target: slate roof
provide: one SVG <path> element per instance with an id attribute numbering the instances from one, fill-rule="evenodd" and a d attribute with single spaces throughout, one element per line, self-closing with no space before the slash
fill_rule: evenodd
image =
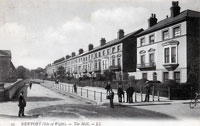
<path id="1" fill-rule="evenodd" d="M 71 57 L 63 61 L 56 63 L 54 64 L 59 64 L 69 60 L 71 60 L 78 57 L 91 53 L 102 49 L 116 44 L 120 43 L 124 40 L 133 35 L 135 35 L 141 32 L 142 31 L 143 31 L 142 27 L 141 29 L 135 31 L 125 35 L 124 37 L 120 39 L 116 39 L 106 42 L 106 44 L 102 46 L 98 46 L 89 51 L 87 51 L 79 55 L 77 55 L 73 57 Z"/>
<path id="2" fill-rule="evenodd" d="M 11 59 L 11 51 L 9 50 L 0 50 L 0 57 L 10 57 Z"/>
<path id="3" fill-rule="evenodd" d="M 178 15 L 174 17 L 169 17 L 164 19 L 160 21 L 156 24 L 153 26 L 145 30 L 137 35 L 138 37 L 149 33 L 152 32 L 153 32 L 162 28 L 164 28 L 179 22 L 185 20 L 189 17 L 193 17 L 200 18 L 200 12 L 195 11 L 191 10 L 186 10 L 182 12 Z"/>

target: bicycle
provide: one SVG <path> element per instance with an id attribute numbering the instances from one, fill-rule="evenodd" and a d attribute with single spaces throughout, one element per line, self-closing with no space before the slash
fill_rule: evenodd
<path id="1" fill-rule="evenodd" d="M 190 108 L 192 109 L 198 104 L 196 103 L 200 103 L 199 102 L 200 93 L 195 92 L 197 93 L 195 93 L 195 98 L 190 101 Z"/>

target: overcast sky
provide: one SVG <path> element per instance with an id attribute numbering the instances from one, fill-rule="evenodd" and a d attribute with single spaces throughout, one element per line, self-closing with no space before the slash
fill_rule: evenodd
<path id="1" fill-rule="evenodd" d="M 79 49 L 83 48 L 86 52 L 88 48 L 88 44 L 92 43 L 95 47 L 99 45 L 99 41 L 101 37 L 105 37 L 107 42 L 108 41 L 116 38 L 118 29 L 124 29 L 125 34 L 129 33 L 140 28 L 147 29 L 147 19 L 150 17 L 151 13 L 155 13 L 159 21 L 166 17 L 166 15 L 170 15 L 171 0 L 99 0 L 0 0 L 0 50 L 11 50 L 12 54 L 12 61 L 16 67 L 22 65 L 30 69 L 34 69 L 38 67 L 44 67 L 55 60 L 65 56 L 75 51 L 77 55 Z M 179 0 L 179 4 L 181 7 L 181 11 L 188 9 L 200 11 L 200 0 Z"/>

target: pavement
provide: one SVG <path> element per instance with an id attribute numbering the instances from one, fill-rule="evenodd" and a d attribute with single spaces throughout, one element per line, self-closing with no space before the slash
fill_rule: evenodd
<path id="1" fill-rule="evenodd" d="M 108 100 L 110 99 L 106 99 L 107 94 L 105 89 L 100 87 L 88 87 L 90 86 L 81 87 L 77 86 L 77 93 L 74 92 L 73 88 L 73 84 L 63 83 L 64 82 L 59 82 L 59 84 L 55 84 L 54 82 L 44 80 L 46 81 L 40 81 L 41 83 L 41 85 L 45 86 L 45 87 L 50 89 L 55 90 L 60 93 L 65 94 L 76 97 L 82 99 L 84 99 L 92 103 L 92 104 L 103 105 L 108 105 L 110 101 Z M 134 93 L 133 98 L 134 103 L 128 103 L 124 102 L 120 103 L 118 101 L 117 90 L 115 89 L 113 89 L 115 95 L 113 101 L 115 105 L 128 106 L 138 106 L 157 105 L 161 105 L 178 104 L 182 103 L 185 104 L 189 104 L 190 100 L 169 100 L 168 98 L 164 97 L 159 97 L 150 95 L 150 101 L 148 102 L 143 102 L 146 94 Z M 126 93 L 125 95 L 125 102 L 126 100 Z"/>

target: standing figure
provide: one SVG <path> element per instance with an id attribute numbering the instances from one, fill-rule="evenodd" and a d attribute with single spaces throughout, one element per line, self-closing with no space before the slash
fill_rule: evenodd
<path id="1" fill-rule="evenodd" d="M 129 88 L 129 103 L 133 103 L 133 97 L 134 89 L 131 85 Z"/>
<path id="2" fill-rule="evenodd" d="M 74 92 L 77 93 L 77 87 L 75 83 L 73 86 L 74 88 Z"/>
<path id="3" fill-rule="evenodd" d="M 30 90 L 32 87 L 32 82 L 30 82 L 29 84 Z"/>
<path id="4" fill-rule="evenodd" d="M 24 98 L 23 92 L 24 91 L 20 92 L 20 95 L 18 99 L 19 113 L 18 114 L 19 118 L 21 116 L 25 116 L 24 113 L 24 109 L 26 106 L 26 102 Z"/>
<path id="5" fill-rule="evenodd" d="M 130 100 L 130 84 L 128 84 L 128 86 L 126 90 L 127 98 L 127 104 Z"/>
<path id="6" fill-rule="evenodd" d="M 114 108 L 114 104 L 113 101 L 114 97 L 114 93 L 111 88 L 110 99 L 110 107 L 113 108 Z"/>
<path id="7" fill-rule="evenodd" d="M 122 96 L 124 96 L 124 92 L 122 88 L 121 83 L 118 88 L 117 95 L 118 93 L 118 99 L 121 104 L 122 101 Z"/>
<path id="8" fill-rule="evenodd" d="M 106 85 L 105 89 L 107 90 L 107 96 L 111 91 L 111 86 L 109 81 Z"/>
<path id="9" fill-rule="evenodd" d="M 150 88 L 150 86 L 147 80 L 145 83 L 145 94 L 146 92 L 145 98 L 145 102 L 149 102 Z"/>

